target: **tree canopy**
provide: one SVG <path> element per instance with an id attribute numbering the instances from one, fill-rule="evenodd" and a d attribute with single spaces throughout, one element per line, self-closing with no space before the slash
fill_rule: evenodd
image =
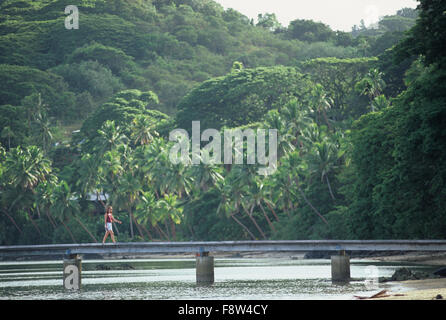
<path id="1" fill-rule="evenodd" d="M 232 72 L 225 76 L 208 80 L 187 94 L 180 102 L 178 106 L 179 111 L 176 116 L 176 123 L 181 128 L 189 129 L 193 121 L 200 121 L 202 127 L 219 129 L 224 126 L 235 127 L 262 120 L 264 116 L 269 110 L 280 108 L 295 97 L 304 103 L 309 100 L 309 95 L 312 83 L 307 77 L 300 73 L 294 67 L 277 67 L 245 69 Z"/>
<path id="2" fill-rule="evenodd" d="M 0 244 L 90 242 L 102 238 L 104 207 L 113 204 L 115 214 L 123 223 L 116 235 L 119 241 L 285 239 L 359 239 L 444 238 L 446 233 L 446 152 L 446 113 L 444 48 L 446 7 L 443 0 L 421 0 L 418 10 L 404 8 L 368 27 L 363 21 L 350 32 L 333 31 L 323 23 L 307 20 L 294 20 L 287 26 L 280 26 L 274 13 L 262 13 L 256 23 L 234 9 L 226 9 L 211 0 L 154 0 L 138 1 L 116 0 L 39 0 L 33 1 L 9 0 L 0 2 L 0 227 Z M 212 146 L 218 146 L 227 132 L 237 130 L 251 134 L 234 154 L 243 163 L 208 162 L 219 153 L 207 145 L 197 153 L 187 148 L 180 151 L 184 161 L 172 162 L 172 153 L 179 144 L 169 139 L 174 128 L 190 130 L 192 122 L 199 120 L 202 130 L 214 128 Z M 65 29 L 65 5 L 77 5 L 81 16 L 79 30 Z M 180 142 L 190 147 L 192 140 L 184 138 Z"/>

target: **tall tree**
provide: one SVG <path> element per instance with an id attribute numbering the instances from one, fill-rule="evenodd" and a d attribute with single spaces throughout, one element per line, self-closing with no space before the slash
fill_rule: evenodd
<path id="1" fill-rule="evenodd" d="M 107 120 L 102 127 L 98 132 L 100 135 L 98 139 L 97 138 L 99 152 L 104 152 L 109 151 L 115 148 L 121 144 L 125 144 L 128 142 L 128 138 L 121 131 L 119 126 L 116 126 L 114 121 Z"/>
<path id="2" fill-rule="evenodd" d="M 2 130 L 0 134 L 1 136 L 1 138 L 7 138 L 8 144 L 8 149 L 12 148 L 11 147 L 11 137 L 12 139 L 15 135 L 13 131 L 10 126 L 5 126 Z"/>
<path id="3" fill-rule="evenodd" d="M 375 106 L 373 103 L 374 100 L 381 95 L 386 85 L 383 79 L 383 73 L 376 69 L 371 69 L 365 76 L 364 78 L 355 85 L 356 90 L 360 91 L 362 95 L 367 95 L 369 99 L 371 106 L 372 112 L 376 111 L 375 110 Z"/>
<path id="4" fill-rule="evenodd" d="M 132 123 L 131 130 L 131 136 L 135 144 L 139 144 L 144 145 L 149 144 L 153 140 L 154 136 L 159 136 L 158 132 L 154 131 L 155 124 L 153 119 L 147 116 L 143 115 L 139 115 L 134 118 Z"/>
<path id="5" fill-rule="evenodd" d="M 58 217 L 60 221 L 66 221 L 71 217 L 75 219 L 77 223 L 81 226 L 96 244 L 98 242 L 94 235 L 92 234 L 79 217 L 80 212 L 81 212 L 79 203 L 77 198 L 75 194 L 71 192 L 70 188 L 65 181 L 61 181 L 59 185 L 55 188 L 54 193 L 54 197 L 55 201 L 52 207 L 52 211 L 54 215 Z"/>
<path id="6" fill-rule="evenodd" d="M 116 189 L 116 193 L 112 197 L 112 202 L 118 204 L 118 207 L 124 207 L 128 213 L 129 217 L 130 229 L 130 235 L 133 240 L 134 236 L 133 224 L 136 222 L 133 214 L 134 206 L 142 190 L 138 179 L 136 179 L 131 171 L 126 171 L 128 172 L 124 172 L 117 182 L 118 184 Z M 138 230 L 141 237 L 144 238 L 143 234 L 138 225 L 136 224 Z"/>
<path id="7" fill-rule="evenodd" d="M 327 110 L 331 108 L 333 101 L 330 97 L 328 97 L 324 89 L 321 84 L 316 84 L 313 89 L 312 94 L 311 105 L 313 110 L 312 111 L 317 114 L 316 120 L 320 125 L 323 122 L 319 119 L 322 114 L 325 123 L 331 130 L 332 126 L 327 115 Z"/>

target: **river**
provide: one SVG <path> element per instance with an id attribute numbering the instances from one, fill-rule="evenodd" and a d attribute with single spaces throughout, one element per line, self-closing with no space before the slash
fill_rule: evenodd
<path id="1" fill-rule="evenodd" d="M 376 277 L 390 277 L 397 268 L 404 266 L 411 268 L 428 268 L 405 264 L 393 264 L 351 259 L 351 276 L 353 280 L 346 284 L 336 284 L 331 281 L 331 273 L 330 260 L 318 259 L 317 260 L 276 258 L 215 258 L 215 283 L 210 286 L 197 286 L 195 282 L 195 258 L 183 258 L 181 259 L 136 259 L 114 260 L 82 260 L 82 288 L 78 292 L 63 289 L 62 270 L 62 261 L 14 262 L 0 262 L 0 300 L 52 300 L 56 299 L 71 300 L 75 299 L 90 300 L 108 300 L 119 299 L 142 300 L 170 300 L 174 299 L 211 300 L 237 299 L 252 300 L 280 300 L 353 299 L 353 295 L 367 295 L 389 287 L 391 285 L 378 283 Z M 393 286 L 391 290 L 404 290 Z"/>

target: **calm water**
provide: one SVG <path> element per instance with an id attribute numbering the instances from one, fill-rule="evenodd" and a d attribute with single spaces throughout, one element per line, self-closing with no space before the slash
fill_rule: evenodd
<path id="1" fill-rule="evenodd" d="M 330 260 L 255 259 L 251 258 L 215 259 L 215 284 L 205 287 L 197 286 L 195 282 L 195 258 L 185 259 L 82 260 L 82 289 L 78 292 L 64 290 L 62 278 L 62 261 L 18 262 L 0 262 L 0 299 L 18 299 L 22 300 L 41 299 L 47 300 L 56 299 L 86 299 L 90 300 L 111 299 L 153 300 L 182 299 L 202 300 L 207 299 L 255 299 L 259 300 L 284 299 L 352 299 L 354 295 L 365 295 L 385 288 L 389 288 L 389 284 L 379 284 L 370 280 L 375 276 L 390 276 L 403 264 L 379 264 L 375 262 L 351 260 L 351 277 L 355 280 L 346 285 L 334 284 L 330 280 L 331 273 Z M 99 264 L 109 266 L 112 270 L 96 270 Z M 133 270 L 122 270 L 124 265 L 133 266 Z M 391 287 L 394 292 L 403 288 Z M 404 265 L 414 269 L 419 267 Z"/>

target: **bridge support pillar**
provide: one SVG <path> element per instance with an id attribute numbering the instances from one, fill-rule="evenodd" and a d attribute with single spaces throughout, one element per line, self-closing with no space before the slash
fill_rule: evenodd
<path id="1" fill-rule="evenodd" d="M 342 250 L 339 255 L 337 255 L 331 256 L 331 271 L 332 281 L 337 282 L 348 282 L 350 279 L 350 257 L 346 254 L 344 250 Z"/>
<path id="2" fill-rule="evenodd" d="M 73 290 L 81 290 L 81 281 L 82 261 L 80 256 L 76 254 L 70 254 L 63 260 L 63 284 L 65 289 Z"/>
<path id="3" fill-rule="evenodd" d="M 214 283 L 214 256 L 209 256 L 209 252 L 200 252 L 196 257 L 196 281 L 197 285 L 210 285 Z"/>

